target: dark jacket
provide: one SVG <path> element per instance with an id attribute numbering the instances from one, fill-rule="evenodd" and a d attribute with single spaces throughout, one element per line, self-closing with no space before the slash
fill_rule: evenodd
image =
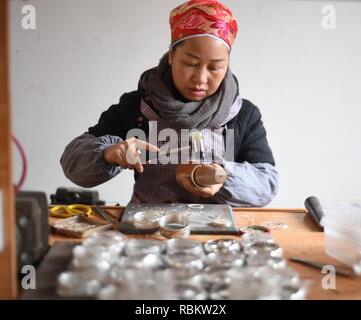
<path id="1" fill-rule="evenodd" d="M 201 203 L 205 202 L 214 203 L 225 203 L 235 206 L 263 206 L 270 202 L 277 192 L 278 176 L 272 152 L 268 144 L 259 109 L 248 100 L 243 99 L 241 108 L 237 115 L 225 125 L 224 136 L 228 129 L 234 129 L 234 142 L 232 159 L 225 158 L 222 164 L 224 168 L 228 173 L 228 177 L 220 191 L 211 198 L 204 199 L 187 193 L 179 199 L 174 192 L 178 192 L 180 187 L 172 185 L 172 189 L 158 181 L 163 191 L 152 195 L 147 192 L 143 192 L 143 202 L 162 202 L 167 201 L 165 194 L 168 193 L 169 201 L 178 202 Z M 113 105 L 106 111 L 102 113 L 98 122 L 95 126 L 89 128 L 87 132 L 76 138 L 67 145 L 60 160 L 65 175 L 75 184 L 85 187 L 94 187 L 111 179 L 121 172 L 120 167 L 109 164 L 104 160 L 103 151 L 109 146 L 126 139 L 129 130 L 139 128 L 148 136 L 149 131 L 148 120 L 141 112 L 141 105 L 142 91 L 138 90 L 122 95 L 118 104 Z M 135 180 L 139 181 L 139 175 L 135 172 Z M 139 187 L 144 186 L 140 182 Z M 173 192 L 174 187 L 178 190 Z"/>

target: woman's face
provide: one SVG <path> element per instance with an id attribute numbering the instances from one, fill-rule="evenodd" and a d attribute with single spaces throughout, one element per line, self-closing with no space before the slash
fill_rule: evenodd
<path id="1" fill-rule="evenodd" d="M 173 51 L 169 52 L 168 61 L 172 69 L 172 75 L 175 86 L 182 96 L 192 101 L 200 101 L 214 94 L 223 80 L 228 68 L 229 58 L 229 52 L 226 46 L 220 41 L 211 37 L 206 36 L 202 37 L 197 37 L 185 40 Z"/>

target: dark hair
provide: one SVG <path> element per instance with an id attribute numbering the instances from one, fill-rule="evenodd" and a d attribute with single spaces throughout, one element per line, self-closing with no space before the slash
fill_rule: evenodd
<path id="1" fill-rule="evenodd" d="M 180 41 L 173 46 L 171 47 L 171 51 L 173 54 L 176 50 L 178 46 L 179 47 L 183 45 L 184 43 L 183 39 L 182 41 Z"/>

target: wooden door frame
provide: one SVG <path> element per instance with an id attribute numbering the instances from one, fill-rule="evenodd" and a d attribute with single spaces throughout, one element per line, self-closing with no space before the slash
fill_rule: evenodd
<path id="1" fill-rule="evenodd" d="M 8 40 L 8 0 L 0 0 L 0 188 L 3 198 L 3 215 L 4 249 L 0 254 L 0 299 L 13 299 L 17 298 L 17 278 L 16 255 L 16 230 L 15 226 L 16 220 L 14 199 L 14 190 L 12 184 L 12 165 L 11 142 L 11 116 L 9 86 L 9 64 L 8 53 L 9 49 Z"/>

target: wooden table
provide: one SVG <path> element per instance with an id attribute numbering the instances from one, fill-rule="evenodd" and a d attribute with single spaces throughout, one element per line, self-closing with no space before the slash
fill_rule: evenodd
<path id="1" fill-rule="evenodd" d="M 255 224 L 260 224 L 267 221 L 276 221 L 286 223 L 288 227 L 281 230 L 272 230 L 271 234 L 274 239 L 284 250 L 284 255 L 288 262 L 289 266 L 299 273 L 302 279 L 307 281 L 309 285 L 309 291 L 307 299 L 361 299 L 361 278 L 349 278 L 336 276 L 336 289 L 322 289 L 322 279 L 327 275 L 321 273 L 321 270 L 314 269 L 288 260 L 289 257 L 296 256 L 324 263 L 328 265 L 332 265 L 338 268 L 345 269 L 348 267 L 327 255 L 324 250 L 324 235 L 317 227 L 306 211 L 305 209 L 277 209 L 263 208 L 259 209 L 243 208 L 233 208 L 237 228 L 247 224 L 247 220 L 253 220 Z M 196 235 L 191 235 L 190 239 L 203 242 L 212 239 L 223 238 L 238 239 L 234 236 Z M 49 239 L 50 245 L 57 241 L 79 242 L 79 239 L 68 238 L 58 235 L 52 234 Z M 105 206 L 104 209 L 110 214 L 115 217 L 120 217 L 124 210 L 124 207 L 109 207 Z M 165 240 L 161 235 L 147 235 L 148 238 L 154 239 Z M 128 237 L 145 237 L 140 235 L 128 235 Z M 49 218 L 53 222 L 53 218 Z"/>

